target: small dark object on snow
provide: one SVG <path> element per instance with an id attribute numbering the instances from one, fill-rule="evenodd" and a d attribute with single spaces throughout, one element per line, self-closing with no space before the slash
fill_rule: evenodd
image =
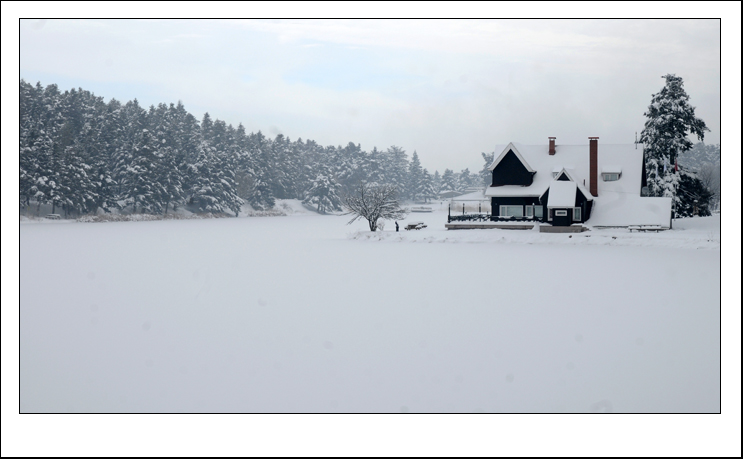
<path id="1" fill-rule="evenodd" d="M 397 221 L 395 221 L 396 232 L 399 232 L 399 225 Z"/>
<path id="2" fill-rule="evenodd" d="M 411 229 L 419 230 L 428 226 L 423 222 L 411 222 L 404 228 L 407 230 L 413 230 Z"/>

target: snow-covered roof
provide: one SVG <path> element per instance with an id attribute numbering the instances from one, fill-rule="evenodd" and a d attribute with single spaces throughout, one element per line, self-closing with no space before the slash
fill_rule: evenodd
<path id="1" fill-rule="evenodd" d="M 574 207 L 576 199 L 577 184 L 571 181 L 561 181 L 553 180 L 549 187 L 549 194 L 547 206 L 549 208 L 562 207 Z"/>
<path id="2" fill-rule="evenodd" d="M 506 185 L 486 188 L 485 196 L 527 196 L 540 197 L 548 188 L 553 178 L 552 173 L 556 170 L 566 170 L 583 194 L 590 199 L 591 195 L 587 190 L 590 185 L 589 174 L 589 145 L 556 145 L 556 152 L 553 156 L 548 153 L 549 145 L 525 145 L 511 142 L 508 146 L 496 146 L 496 151 L 503 147 L 501 156 L 488 167 L 491 171 L 510 148 L 535 172 L 531 186 Z M 641 187 L 643 150 L 641 145 L 629 144 L 604 144 L 598 143 L 598 170 L 602 170 L 603 165 L 621 168 L 622 176 L 618 181 L 605 182 L 598 176 L 598 195 L 609 193 L 627 193 L 639 196 Z"/>
<path id="3" fill-rule="evenodd" d="M 484 195 L 484 191 L 485 190 L 481 189 L 478 191 L 457 196 L 451 198 L 451 201 L 489 201 L 489 199 Z"/>
<path id="4" fill-rule="evenodd" d="M 621 166 L 617 165 L 602 165 L 601 168 L 601 173 L 612 173 L 621 174 L 622 170 Z"/>
<path id="5" fill-rule="evenodd" d="M 587 223 L 592 226 L 620 226 L 643 225 L 658 225 L 668 229 L 670 224 L 671 208 L 671 198 L 661 197 L 642 197 L 638 195 L 630 195 L 622 193 L 600 193 L 595 199 L 590 218 Z"/>

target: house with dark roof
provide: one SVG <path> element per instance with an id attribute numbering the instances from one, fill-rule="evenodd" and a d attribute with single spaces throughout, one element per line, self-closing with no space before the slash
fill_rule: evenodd
<path id="1" fill-rule="evenodd" d="M 497 148 L 498 155 L 488 169 L 492 172 L 492 183 L 482 191 L 483 197 L 491 200 L 491 214 L 486 216 L 487 224 L 472 227 L 485 227 L 489 224 L 496 227 L 512 224 L 521 226 L 540 223 L 555 226 L 583 225 L 597 227 L 653 226 L 663 228 L 671 227 L 671 199 L 641 196 L 647 181 L 642 145 L 636 144 L 599 146 L 598 137 L 589 137 L 589 145 L 557 145 L 555 137 L 549 137 L 549 145 L 526 145 L 511 143 Z M 448 228 L 465 228 L 470 219 L 465 216 L 450 217 Z"/>

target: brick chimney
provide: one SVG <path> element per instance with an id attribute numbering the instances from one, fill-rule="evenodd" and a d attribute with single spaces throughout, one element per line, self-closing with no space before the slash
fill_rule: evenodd
<path id="1" fill-rule="evenodd" d="M 549 155 L 555 155 L 555 141 L 556 137 L 548 137 L 549 139 Z"/>
<path id="2" fill-rule="evenodd" d="M 597 187 L 598 189 L 598 141 L 599 137 L 589 137 L 589 192 L 595 197 L 599 196 L 598 195 Z"/>

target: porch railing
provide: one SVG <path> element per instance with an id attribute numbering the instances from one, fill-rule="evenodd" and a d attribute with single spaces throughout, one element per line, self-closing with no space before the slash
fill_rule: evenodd
<path id="1" fill-rule="evenodd" d="M 537 217 L 511 217 L 495 216 L 485 213 L 478 214 L 473 214 L 451 215 L 448 216 L 448 222 L 501 222 L 542 222 L 544 219 Z"/>

